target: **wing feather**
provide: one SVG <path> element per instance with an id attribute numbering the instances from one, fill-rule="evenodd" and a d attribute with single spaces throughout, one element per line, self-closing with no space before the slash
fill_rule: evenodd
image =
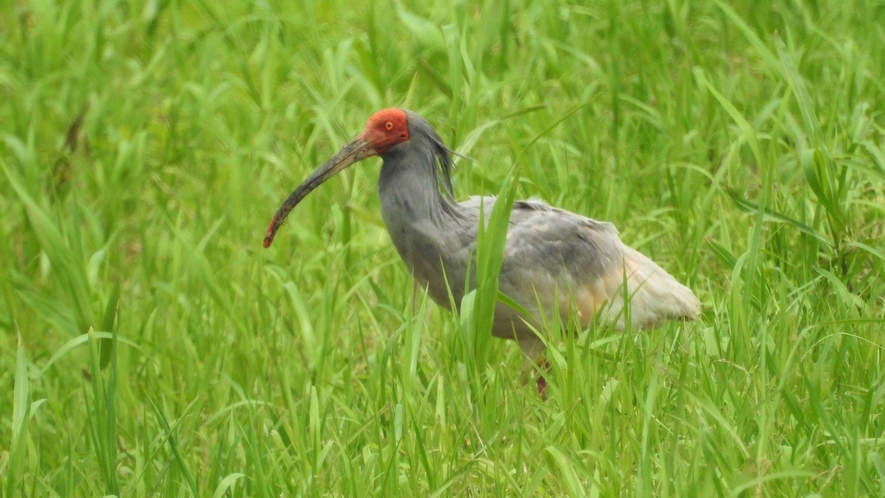
<path id="1" fill-rule="evenodd" d="M 500 278 L 500 290 L 529 310 L 548 315 L 556 309 L 565 317 L 571 303 L 575 303 L 582 324 L 587 325 L 597 317 L 621 330 L 627 323 L 625 308 L 630 310 L 630 320 L 636 328 L 655 328 L 668 319 L 694 319 L 700 311 L 700 303 L 692 292 L 647 257 L 624 244 L 611 223 L 597 221 L 535 201 L 518 201 L 514 205 Z M 625 305 L 625 282 L 627 300 Z"/>

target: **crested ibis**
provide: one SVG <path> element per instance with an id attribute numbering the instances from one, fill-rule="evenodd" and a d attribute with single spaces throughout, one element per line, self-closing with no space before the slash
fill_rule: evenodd
<path id="1" fill-rule="evenodd" d="M 622 330 L 628 321 L 637 329 L 656 328 L 668 319 L 694 320 L 702 305 L 692 292 L 647 257 L 623 243 L 613 225 L 550 206 L 539 201 L 528 200 L 513 203 L 499 278 L 499 290 L 520 305 L 527 316 L 499 302 L 494 313 L 493 336 L 516 340 L 529 360 L 536 360 L 544 350 L 544 342 L 532 331 L 553 313 L 560 313 L 565 320 L 573 302 L 581 324 L 602 323 Z M 288 197 L 270 221 L 264 240 L 264 248 L 269 247 L 286 216 L 304 197 L 333 175 L 368 157 L 379 156 L 383 159 L 378 185 L 382 216 L 394 246 L 414 277 L 438 305 L 450 309 L 449 291 L 460 304 L 475 250 L 481 208 L 490 214 L 495 197 L 474 197 L 459 203 L 454 201 L 451 182 L 452 153 L 427 121 L 416 113 L 400 109 L 385 109 L 371 115 L 363 132 L 320 167 Z M 538 381 L 540 391 L 547 387 L 542 376 Z"/>

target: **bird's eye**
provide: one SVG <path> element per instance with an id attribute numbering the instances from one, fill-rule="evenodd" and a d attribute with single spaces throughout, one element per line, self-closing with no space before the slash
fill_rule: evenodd
<path id="1" fill-rule="evenodd" d="M 391 121 L 387 121 L 385 124 L 385 127 L 387 131 L 392 130 L 394 126 L 392 122 Z"/>

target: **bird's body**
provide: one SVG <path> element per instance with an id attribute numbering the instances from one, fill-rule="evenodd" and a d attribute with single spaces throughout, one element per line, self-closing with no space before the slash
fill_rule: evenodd
<path id="1" fill-rule="evenodd" d="M 621 330 L 628 321 L 636 328 L 655 328 L 668 319 L 693 320 L 700 311 L 700 303 L 692 292 L 644 255 L 622 243 L 613 224 L 597 221 L 535 201 L 518 201 L 513 204 L 499 277 L 499 290 L 522 307 L 528 316 L 503 303 L 496 306 L 492 334 L 497 337 L 517 340 L 526 355 L 534 359 L 543 349 L 543 342 L 532 332 L 558 312 L 566 324 L 572 309 L 583 326 L 595 320 Z M 495 201 L 495 197 L 473 197 L 461 203 L 454 202 L 450 184 L 451 155 L 440 138 L 423 118 L 409 111 L 390 109 L 373 114 L 363 134 L 328 162 L 292 194 L 273 219 L 264 242 L 266 247 L 289 210 L 327 177 L 368 155 L 380 155 L 383 160 L 378 186 L 382 215 L 393 243 L 418 283 L 426 287 L 431 298 L 444 308 L 461 301 L 465 287 L 474 288 L 471 276 L 481 209 L 487 220 Z"/>

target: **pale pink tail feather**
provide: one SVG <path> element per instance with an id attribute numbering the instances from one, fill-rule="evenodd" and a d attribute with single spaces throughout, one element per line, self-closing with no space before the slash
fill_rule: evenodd
<path id="1" fill-rule="evenodd" d="M 624 311 L 625 305 L 625 294 L 623 284 L 626 280 L 627 286 L 626 293 L 632 326 L 638 329 L 649 329 L 658 327 L 668 320 L 695 320 L 701 310 L 701 304 L 690 289 L 680 283 L 654 262 L 634 249 L 624 246 L 624 253 L 623 265 L 588 286 L 583 286 L 575 290 L 575 301 L 583 324 L 587 325 L 596 317 L 620 330 L 627 326 L 627 315 Z"/>

